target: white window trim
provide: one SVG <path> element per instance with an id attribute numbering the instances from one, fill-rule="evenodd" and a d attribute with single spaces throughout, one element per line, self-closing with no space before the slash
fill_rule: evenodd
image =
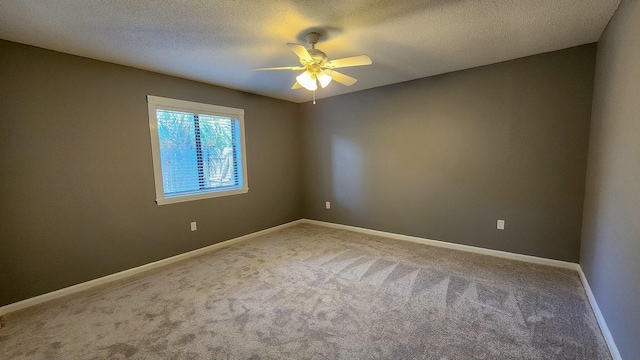
<path id="1" fill-rule="evenodd" d="M 240 109 L 174 99 L 155 96 L 147 95 L 149 118 L 149 124 L 151 139 L 153 164 L 156 195 L 156 203 L 160 205 L 190 201 L 225 196 L 247 193 L 249 189 L 248 186 L 246 153 L 244 123 L 244 110 Z M 240 128 L 240 145 L 242 162 L 241 166 L 243 185 L 240 189 L 217 191 L 213 190 L 192 195 L 165 198 L 164 193 L 162 174 L 162 166 L 160 156 L 160 150 L 156 111 L 158 107 L 165 110 L 172 110 L 198 113 L 216 116 L 227 116 L 238 120 Z"/>

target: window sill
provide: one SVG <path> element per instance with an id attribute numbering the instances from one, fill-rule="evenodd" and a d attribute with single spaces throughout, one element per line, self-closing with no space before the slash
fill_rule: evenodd
<path id="1" fill-rule="evenodd" d="M 248 192 L 249 188 L 244 188 L 242 189 L 219 192 L 212 192 L 190 195 L 175 197 L 156 199 L 157 205 L 163 205 L 184 202 L 219 197 L 233 195 L 243 194 Z"/>

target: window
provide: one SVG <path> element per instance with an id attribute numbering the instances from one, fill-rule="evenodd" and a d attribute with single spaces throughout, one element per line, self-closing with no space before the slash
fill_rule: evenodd
<path id="1" fill-rule="evenodd" d="M 147 95 L 156 193 L 156 201 L 159 205 L 243 193 L 248 192 L 246 169 L 244 130 L 244 110 L 159 97 Z"/>

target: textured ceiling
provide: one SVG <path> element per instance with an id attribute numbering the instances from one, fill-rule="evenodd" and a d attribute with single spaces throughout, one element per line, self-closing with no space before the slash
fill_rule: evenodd
<path id="1" fill-rule="evenodd" d="M 335 82 L 317 92 L 317 97 L 322 98 L 560 49 L 597 41 L 619 4 L 620 0 L 373 0 L 347 0 L 297 1 L 275 0 L 181 1 L 170 0 L 100 1 L 72 0 L 1 0 L 0 5 L 0 38 L 63 52 L 154 71 L 296 102 L 310 101 L 311 93 L 305 90 L 290 90 L 298 71 L 251 71 L 256 67 L 299 65 L 296 56 L 285 44 L 291 42 L 305 44 L 304 34 L 310 30 L 318 30 L 325 35 L 317 46 L 332 59 L 364 54 L 372 57 L 373 65 L 341 69 L 360 81 L 349 88 Z"/>

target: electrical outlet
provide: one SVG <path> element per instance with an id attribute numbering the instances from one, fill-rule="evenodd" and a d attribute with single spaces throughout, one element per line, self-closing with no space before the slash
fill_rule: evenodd
<path id="1" fill-rule="evenodd" d="M 330 209 L 331 207 L 331 205 L 329 201 L 326 201 L 325 207 L 327 208 L 325 209 Z"/>
<path id="2" fill-rule="evenodd" d="M 497 229 L 502 230 L 506 229 L 505 228 L 505 220 L 497 220 Z"/>
<path id="3" fill-rule="evenodd" d="M 196 222 L 191 222 L 191 231 L 195 231 L 197 230 L 197 226 Z"/>

